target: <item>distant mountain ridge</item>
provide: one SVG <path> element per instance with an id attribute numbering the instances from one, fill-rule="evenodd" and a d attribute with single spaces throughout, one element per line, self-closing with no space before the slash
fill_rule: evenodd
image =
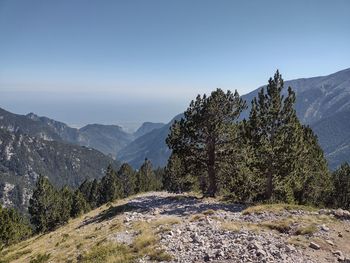
<path id="1" fill-rule="evenodd" d="M 67 124 L 54 120 L 50 119 L 46 117 L 40 117 L 33 113 L 25 115 L 30 119 L 36 122 L 40 123 L 40 126 L 45 126 L 57 135 L 53 137 L 56 141 L 58 135 L 58 140 L 64 141 L 79 145 L 93 148 L 98 150 L 116 159 L 117 152 L 124 147 L 133 140 L 134 136 L 126 132 L 119 126 L 113 125 L 90 124 L 78 129 L 69 127 Z"/>
<path id="2" fill-rule="evenodd" d="M 298 116 L 303 123 L 310 125 L 315 132 L 319 139 L 320 144 L 324 151 L 330 168 L 334 169 L 342 163 L 346 161 L 350 161 L 350 68 L 326 76 L 307 78 L 285 81 L 285 87 L 291 86 L 296 93 L 296 104 L 295 106 Z M 167 160 L 170 155 L 170 151 L 165 144 L 165 140 L 172 122 L 161 128 L 150 132 L 139 138 L 120 151 L 120 160 L 128 162 L 134 166 L 138 165 L 142 159 L 147 158 L 157 165 L 161 166 L 165 166 Z M 261 87 L 241 97 L 247 101 L 249 106 L 252 99 L 258 94 Z M 242 114 L 241 118 L 248 118 L 249 114 L 249 109 Z"/>
<path id="3" fill-rule="evenodd" d="M 144 135 L 139 137 L 133 141 L 120 151 L 118 160 L 128 163 L 135 168 L 139 168 L 145 159 L 148 158 L 152 163 L 155 167 L 159 167 L 164 166 L 167 160 L 170 155 L 170 150 L 165 143 L 165 139 L 173 122 L 177 119 L 181 118 L 183 114 L 179 114 L 168 123 L 169 124 L 164 125 L 157 129 L 154 129 Z"/>
<path id="4" fill-rule="evenodd" d="M 164 123 L 160 123 L 144 122 L 133 134 L 135 138 L 138 138 L 148 133 L 153 130 L 158 129 L 164 126 L 165 125 Z"/>
<path id="5" fill-rule="evenodd" d="M 0 108 L 0 128 L 10 131 L 18 131 L 29 135 L 35 137 L 50 141 L 60 141 L 93 148 L 100 151 L 105 154 L 110 156 L 115 159 L 118 159 L 119 151 L 124 148 L 136 139 L 156 129 L 163 127 L 166 124 L 162 123 L 144 122 L 133 134 L 124 131 L 122 127 L 115 125 L 89 124 L 79 129 L 70 127 L 65 123 L 45 117 L 39 116 L 34 113 L 30 113 L 26 115 L 15 114 Z"/>

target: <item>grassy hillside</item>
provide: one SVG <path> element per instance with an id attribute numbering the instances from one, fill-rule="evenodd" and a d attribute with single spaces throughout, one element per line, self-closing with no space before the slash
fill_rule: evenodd
<path id="1" fill-rule="evenodd" d="M 74 220 L 50 233 L 37 236 L 10 247 L 0 252 L 0 263 L 11 262 L 92 262 L 96 263 L 103 262 L 125 263 L 138 262 L 257 262 L 306 262 L 323 263 L 350 260 L 350 220 L 344 218 L 344 213 L 349 216 L 348 212 L 341 210 L 323 210 L 302 206 L 278 204 L 260 205 L 246 208 L 241 205 L 222 202 L 217 199 L 204 199 L 189 195 L 176 195 L 163 192 L 150 192 L 111 203 L 100 207 Z"/>
<path id="2" fill-rule="evenodd" d="M 137 237 L 129 244 L 123 244 L 115 241 L 119 233 L 127 231 L 121 215 L 125 212 L 133 210 L 132 206 L 127 204 L 131 197 L 98 208 L 78 218 L 72 220 L 67 224 L 50 233 L 36 236 L 6 249 L 0 253 L 0 263 L 15 262 L 112 262 L 127 263 L 146 256 L 157 261 L 169 260 L 171 257 L 161 249 L 158 249 L 158 239 L 155 228 L 161 225 L 173 224 L 179 221 L 174 217 L 163 219 L 159 221 L 148 222 L 137 221 L 132 224 L 132 231 L 137 231 Z"/>

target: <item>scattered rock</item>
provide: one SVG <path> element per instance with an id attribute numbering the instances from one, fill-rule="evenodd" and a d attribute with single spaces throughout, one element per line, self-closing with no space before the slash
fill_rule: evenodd
<path id="1" fill-rule="evenodd" d="M 334 245 L 333 241 L 329 240 L 325 240 L 325 242 L 332 246 L 334 246 Z"/>
<path id="2" fill-rule="evenodd" d="M 339 250 L 334 251 L 333 252 L 332 251 L 333 255 L 339 256 L 343 256 L 342 252 Z"/>
<path id="3" fill-rule="evenodd" d="M 258 257 L 259 256 L 266 256 L 266 252 L 262 249 L 258 249 L 256 253 Z"/>
<path id="4" fill-rule="evenodd" d="M 322 230 L 328 232 L 330 230 L 329 227 L 327 227 L 324 223 L 321 227 Z"/>
<path id="5" fill-rule="evenodd" d="M 287 245 L 285 248 L 286 252 L 292 252 L 296 251 L 295 247 L 291 245 Z"/>
<path id="6" fill-rule="evenodd" d="M 338 210 L 334 210 L 333 213 L 335 217 L 342 219 L 350 219 L 350 211 L 345 210 L 341 209 L 336 209 Z"/>
<path id="7" fill-rule="evenodd" d="M 345 251 L 334 251 L 334 256 L 326 251 L 322 251 L 320 245 L 314 242 L 309 243 L 310 249 L 306 250 L 288 243 L 289 238 L 295 238 L 293 230 L 287 233 L 280 233 L 276 231 L 253 231 L 249 225 L 258 225 L 265 222 L 279 221 L 289 217 L 315 216 L 322 214 L 343 219 L 347 215 L 347 211 L 329 210 L 324 209 L 317 212 L 311 212 L 300 210 L 287 210 L 279 212 L 269 212 L 246 214 L 241 213 L 243 206 L 238 205 L 217 203 L 213 200 L 190 198 L 171 198 L 171 194 L 157 192 L 140 195 L 129 202 L 131 206 L 136 207 L 130 212 L 124 212 L 121 217 L 127 229 L 131 230 L 133 223 L 137 221 L 152 222 L 164 216 L 175 216 L 181 219 L 179 224 L 159 226 L 159 230 L 166 230 L 157 232 L 160 238 L 160 247 L 174 259 L 168 263 L 209 262 L 217 263 L 242 262 L 257 262 L 272 263 L 276 262 L 293 263 L 300 263 L 304 262 L 311 263 L 339 261 L 346 262 Z M 331 230 L 326 224 L 320 224 L 319 229 L 312 235 L 324 241 L 329 245 L 335 248 L 338 244 L 339 238 L 333 239 L 333 235 L 338 233 L 336 228 Z M 189 220 L 196 214 L 200 214 L 209 210 L 215 210 L 215 215 L 202 216 L 200 220 Z M 121 242 L 131 236 L 136 237 L 138 233 L 129 233 L 125 231 L 125 236 L 114 236 L 114 241 Z M 316 257 L 310 257 L 310 253 L 317 255 L 324 253 L 328 253 L 329 258 L 320 260 Z M 148 256 L 138 262 L 152 263 Z M 291 226 L 294 230 L 301 225 L 297 222 Z M 344 225 L 344 231 L 348 231 L 350 225 Z M 223 225 L 225 223 L 230 226 L 232 222 L 232 229 Z M 344 236 L 340 231 L 338 236 Z"/>
<path id="8" fill-rule="evenodd" d="M 316 249 L 314 250 L 319 250 L 320 248 L 320 247 L 317 243 L 313 242 L 311 242 L 309 246 L 311 248 Z"/>

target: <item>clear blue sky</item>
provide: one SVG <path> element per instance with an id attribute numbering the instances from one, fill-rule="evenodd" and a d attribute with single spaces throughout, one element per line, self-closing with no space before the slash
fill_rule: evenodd
<path id="1" fill-rule="evenodd" d="M 32 0 L 0 0 L 0 107 L 19 113 L 34 112 L 77 125 L 93 122 L 108 123 L 117 123 L 151 121 L 167 121 L 183 110 L 197 93 L 207 93 L 215 88 L 236 89 L 243 95 L 265 83 L 278 67 L 286 79 L 325 75 L 350 67 L 350 1 L 344 0 L 257 1 L 156 0 L 101 1 L 57 0 L 38 1 Z"/>

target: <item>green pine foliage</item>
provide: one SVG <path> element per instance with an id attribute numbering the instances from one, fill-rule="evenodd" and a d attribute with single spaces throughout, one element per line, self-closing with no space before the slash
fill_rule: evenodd
<path id="1" fill-rule="evenodd" d="M 247 202 L 249 203 L 259 199 L 259 195 L 261 187 L 263 184 L 263 180 L 258 175 L 257 171 L 252 164 L 254 163 L 254 155 L 252 146 L 246 142 L 245 137 L 244 123 L 232 125 L 232 130 L 229 135 L 231 142 L 230 146 L 231 152 L 227 158 L 225 163 L 222 167 L 223 179 L 221 182 L 222 194 L 229 197 L 233 202 Z"/>
<path id="2" fill-rule="evenodd" d="M 123 197 L 127 197 L 131 195 L 135 194 L 136 188 L 136 173 L 130 165 L 126 163 L 123 163 L 118 172 L 118 176 L 120 179 L 122 183 L 123 187 Z"/>
<path id="3" fill-rule="evenodd" d="M 4 247 L 18 242 L 30 236 L 32 231 L 29 222 L 13 208 L 3 208 L 2 209 L 0 205 L 0 251 Z"/>
<path id="4" fill-rule="evenodd" d="M 186 164 L 173 152 L 169 159 L 164 173 L 163 180 L 163 184 L 165 189 L 170 192 L 179 193 L 187 192 L 196 188 L 196 181 L 194 177 L 186 171 Z"/>
<path id="5" fill-rule="evenodd" d="M 57 227 L 57 226 L 66 222 L 66 219 L 64 215 L 61 211 L 63 210 L 61 206 L 61 197 L 58 192 L 50 182 L 47 177 L 40 175 L 36 184 L 36 187 L 30 200 L 29 212 L 31 216 L 31 222 L 35 228 L 35 232 L 46 232 L 52 230 Z"/>
<path id="6" fill-rule="evenodd" d="M 264 179 L 264 186 L 259 194 L 262 195 L 264 200 L 275 201 L 281 201 L 291 203 L 317 203 L 322 200 L 323 191 L 327 191 L 330 180 L 327 164 L 318 143 L 317 139 L 310 128 L 303 126 L 298 119 L 294 108 L 295 100 L 295 94 L 291 87 L 288 87 L 287 94 L 283 96 L 284 84 L 281 74 L 277 71 L 273 78 L 270 78 L 269 82 L 266 88 L 262 88 L 257 97 L 253 100 L 249 119 L 245 124 L 246 136 L 253 149 L 253 161 L 252 166 Z"/>
<path id="7" fill-rule="evenodd" d="M 331 195 L 332 199 L 333 206 L 338 207 L 340 207 L 344 209 L 350 210 L 350 166 L 347 162 L 340 166 L 332 175 L 333 183 L 333 194 Z"/>
<path id="8" fill-rule="evenodd" d="M 109 165 L 107 169 L 106 175 L 102 178 L 99 187 L 99 204 L 103 204 L 114 200 L 118 198 L 122 198 L 124 193 L 123 192 L 123 188 L 122 183 L 116 172 L 113 169 L 111 165 Z"/>
<path id="9" fill-rule="evenodd" d="M 91 198 L 90 198 L 92 186 L 92 181 L 86 180 L 79 186 L 79 188 L 78 189 L 81 194 L 82 192 L 82 194 L 84 198 L 89 204 L 92 209 L 93 207 L 91 205 Z"/>
<path id="10" fill-rule="evenodd" d="M 231 143 L 229 134 L 232 130 L 231 128 L 238 119 L 242 111 L 246 108 L 246 104 L 240 97 L 237 91 L 234 94 L 229 91 L 225 92 L 219 89 L 211 93 L 209 97 L 205 95 L 202 96 L 198 95 L 196 100 L 192 101 L 181 120 L 176 122 L 172 125 L 170 133 L 166 140 L 168 146 L 186 166 L 188 173 L 198 177 L 202 189 L 205 194 L 209 196 L 215 196 L 219 190 L 219 183 L 222 178 L 222 166 L 225 165 L 228 157 L 231 153 L 230 145 Z"/>
<path id="11" fill-rule="evenodd" d="M 73 218 L 77 217 L 87 212 L 91 209 L 83 194 L 81 193 L 79 189 L 75 191 L 73 195 L 71 208 L 70 211 L 70 216 Z"/>
<path id="12" fill-rule="evenodd" d="M 136 174 L 136 193 L 161 190 L 162 188 L 162 180 L 157 179 L 156 175 L 153 169 L 152 164 L 149 160 L 145 159 L 144 163 L 141 166 L 139 170 Z"/>
<path id="13" fill-rule="evenodd" d="M 230 196 L 233 200 L 241 202 L 251 202 L 260 201 L 323 205 L 327 203 L 332 189 L 332 184 L 329 170 L 321 148 L 316 137 L 310 128 L 301 124 L 294 108 L 296 95 L 290 86 L 286 91 L 281 74 L 277 71 L 273 78 L 270 78 L 267 86 L 261 89 L 258 95 L 252 102 L 250 113 L 248 120 L 238 121 L 240 114 L 246 107 L 245 102 L 239 97 L 238 93 L 224 92 L 219 89 L 211 93 L 209 97 L 205 95 L 199 96 L 191 102 L 182 119 L 173 124 L 169 135 L 166 141 L 172 153 L 167 165 L 164 177 L 164 185 L 167 190 L 177 192 L 192 190 L 198 185 L 205 195 L 214 196 L 219 193 Z"/>
<path id="14" fill-rule="evenodd" d="M 61 207 L 60 214 L 60 222 L 64 224 L 64 223 L 68 222 L 68 221 L 71 216 L 71 208 L 73 204 L 73 200 L 74 192 L 68 187 L 66 186 L 64 187 L 58 191 L 59 199 L 59 206 Z"/>
<path id="15" fill-rule="evenodd" d="M 85 199 L 88 203 L 91 208 L 92 209 L 96 208 L 100 203 L 101 198 L 100 195 L 100 183 L 95 179 L 92 181 L 86 180 L 79 186 L 79 190 L 83 195 Z"/>
<path id="16" fill-rule="evenodd" d="M 74 192 L 68 187 L 64 187 L 58 190 L 53 186 L 47 177 L 40 175 L 37 182 L 32 196 L 30 200 L 30 205 L 28 209 L 31 217 L 30 220 L 35 229 L 36 232 L 45 232 L 50 231 L 61 225 L 66 224 L 71 216 L 71 210 L 73 203 Z"/>

